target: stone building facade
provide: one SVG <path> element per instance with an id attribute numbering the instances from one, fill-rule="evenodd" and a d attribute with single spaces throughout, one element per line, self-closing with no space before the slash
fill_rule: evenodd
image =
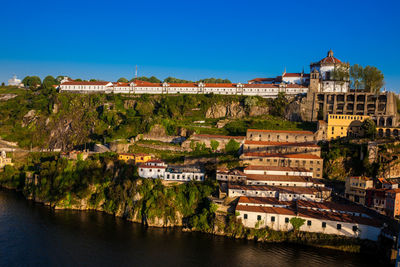
<path id="1" fill-rule="evenodd" d="M 370 116 L 377 126 L 392 127 L 398 126 L 397 108 L 396 101 L 396 95 L 392 92 L 385 92 L 378 94 L 367 92 L 356 91 L 344 92 L 314 92 L 310 90 L 307 95 L 302 101 L 300 108 L 301 117 L 305 121 L 327 120 L 329 114 L 348 115 L 355 115 Z"/>

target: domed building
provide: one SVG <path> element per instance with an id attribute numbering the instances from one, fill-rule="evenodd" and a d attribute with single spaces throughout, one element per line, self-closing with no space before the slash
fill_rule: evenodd
<path id="1" fill-rule="evenodd" d="M 311 79 L 317 79 L 320 81 L 318 83 L 314 81 L 314 84 L 320 84 L 316 87 L 310 87 L 310 91 L 319 92 L 349 92 L 349 68 L 350 68 L 348 63 L 344 63 L 338 59 L 333 56 L 333 51 L 329 49 L 327 56 L 319 61 L 314 63 L 310 63 L 310 72 L 315 74 L 318 72 L 319 75 L 312 75 Z M 312 82 L 310 79 L 310 85 Z"/>

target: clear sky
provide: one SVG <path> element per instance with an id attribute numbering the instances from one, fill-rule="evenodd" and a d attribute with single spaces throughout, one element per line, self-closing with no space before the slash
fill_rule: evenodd
<path id="1" fill-rule="evenodd" d="M 156 76 L 162 79 L 168 76 L 194 80 L 207 77 L 228 78 L 235 82 L 243 82 L 256 77 L 267 77 L 280 75 L 286 66 L 287 72 L 301 72 L 303 68 L 308 72 L 310 62 L 319 60 L 324 57 L 329 49 L 333 49 L 335 57 L 347 62 L 376 66 L 384 72 L 387 89 L 400 91 L 400 0 L 356 1 L 267 1 L 237 0 L 223 1 L 214 0 L 158 1 L 122 1 L 118 0 L 100 1 L 75 1 L 12 0 L 0 2 L 0 81 L 5 81 L 15 74 L 22 78 L 27 75 L 37 75 L 41 77 L 48 75 L 67 75 L 73 78 L 94 78 L 114 81 L 121 77 L 133 78 L 135 65 L 138 65 L 139 75 Z"/>

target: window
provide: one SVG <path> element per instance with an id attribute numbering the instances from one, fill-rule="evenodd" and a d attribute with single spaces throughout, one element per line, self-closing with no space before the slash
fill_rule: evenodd
<path id="1" fill-rule="evenodd" d="M 358 229 L 358 228 L 355 224 L 352 228 L 352 229 L 355 233 Z"/>
<path id="2" fill-rule="evenodd" d="M 322 228 L 326 228 L 326 222 L 322 222 Z"/>
<path id="3" fill-rule="evenodd" d="M 275 217 L 273 215 L 271 218 L 271 222 L 275 222 Z"/>
<path id="4" fill-rule="evenodd" d="M 341 230 L 341 224 L 337 224 L 337 230 Z"/>
<path id="5" fill-rule="evenodd" d="M 260 221 L 261 219 L 261 215 L 257 215 L 257 220 Z"/>
<path id="6" fill-rule="evenodd" d="M 289 218 L 285 218 L 285 223 L 289 223 Z"/>
<path id="7" fill-rule="evenodd" d="M 311 226 L 312 224 L 311 220 L 308 220 L 307 222 L 307 226 Z"/>
<path id="8" fill-rule="evenodd" d="M 244 214 L 244 219 L 247 219 L 248 217 L 248 215 L 246 214 Z"/>

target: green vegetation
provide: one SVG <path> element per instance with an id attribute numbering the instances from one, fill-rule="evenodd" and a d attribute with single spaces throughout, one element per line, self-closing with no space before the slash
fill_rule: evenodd
<path id="1" fill-rule="evenodd" d="M 371 119 L 367 118 L 369 119 L 364 120 L 361 126 L 361 128 L 364 132 L 364 136 L 367 138 L 374 139 L 376 136 L 377 131 L 376 128 L 375 122 Z"/>
<path id="2" fill-rule="evenodd" d="M 31 153 L 25 166 L 20 169 L 8 166 L 5 171 L 0 173 L 0 185 L 22 190 L 27 197 L 32 197 L 39 201 L 49 204 L 53 207 L 66 208 L 78 208 L 102 210 L 128 219 L 145 223 L 166 225 L 171 224 L 179 224 L 182 220 L 186 225 L 206 230 L 211 228 L 210 222 L 216 208 L 207 198 L 216 190 L 217 186 L 213 181 L 207 181 L 203 183 L 194 182 L 164 186 L 160 180 L 142 179 L 137 176 L 136 166 L 116 160 L 117 156 L 112 153 L 96 154 L 84 161 L 80 160 L 75 161 L 59 158 L 57 154 L 51 154 Z M 27 171 L 39 176 L 37 184 L 33 180 L 25 179 Z"/>
<path id="3" fill-rule="evenodd" d="M 367 144 L 358 144 L 345 140 L 335 140 L 321 145 L 322 151 L 322 157 L 324 160 L 324 178 L 333 181 L 344 181 L 347 176 L 360 176 L 364 175 L 370 177 L 376 177 L 377 174 L 380 168 L 380 164 L 376 163 L 370 164 L 368 160 Z"/>
<path id="4" fill-rule="evenodd" d="M 289 221 L 292 226 L 294 230 L 294 231 L 298 232 L 301 226 L 303 226 L 306 220 L 302 218 L 296 217 L 292 217 Z"/>
<path id="5" fill-rule="evenodd" d="M 356 89 L 364 89 L 370 92 L 378 93 L 384 84 L 384 75 L 380 70 L 373 66 L 366 66 L 365 68 L 357 64 L 350 67 L 350 78 L 352 86 Z"/>
<path id="6" fill-rule="evenodd" d="M 202 125 L 194 122 L 204 120 L 206 112 L 213 106 L 218 105 L 223 107 L 231 103 L 237 103 L 244 109 L 248 109 L 253 105 L 269 107 L 271 100 L 255 97 L 210 95 L 122 95 L 57 93 L 52 86 L 55 80 L 51 77 L 46 77 L 46 88 L 40 88 L 32 90 L 1 87 L 0 93 L 14 93 L 18 95 L 14 98 L 0 102 L 0 137 L 6 140 L 17 142 L 22 147 L 54 148 L 52 147 L 71 148 L 97 142 L 108 142 L 113 140 L 130 138 L 149 131 L 156 124 L 161 125 L 165 128 L 167 135 L 176 135 L 183 129 L 189 134 L 195 133 L 233 135 L 245 135 L 247 128 L 282 129 L 315 129 L 315 124 L 290 122 L 278 117 L 263 115 L 256 117 L 233 117 L 225 127 L 217 129 L 216 125 L 219 119 L 207 117 Z"/>

